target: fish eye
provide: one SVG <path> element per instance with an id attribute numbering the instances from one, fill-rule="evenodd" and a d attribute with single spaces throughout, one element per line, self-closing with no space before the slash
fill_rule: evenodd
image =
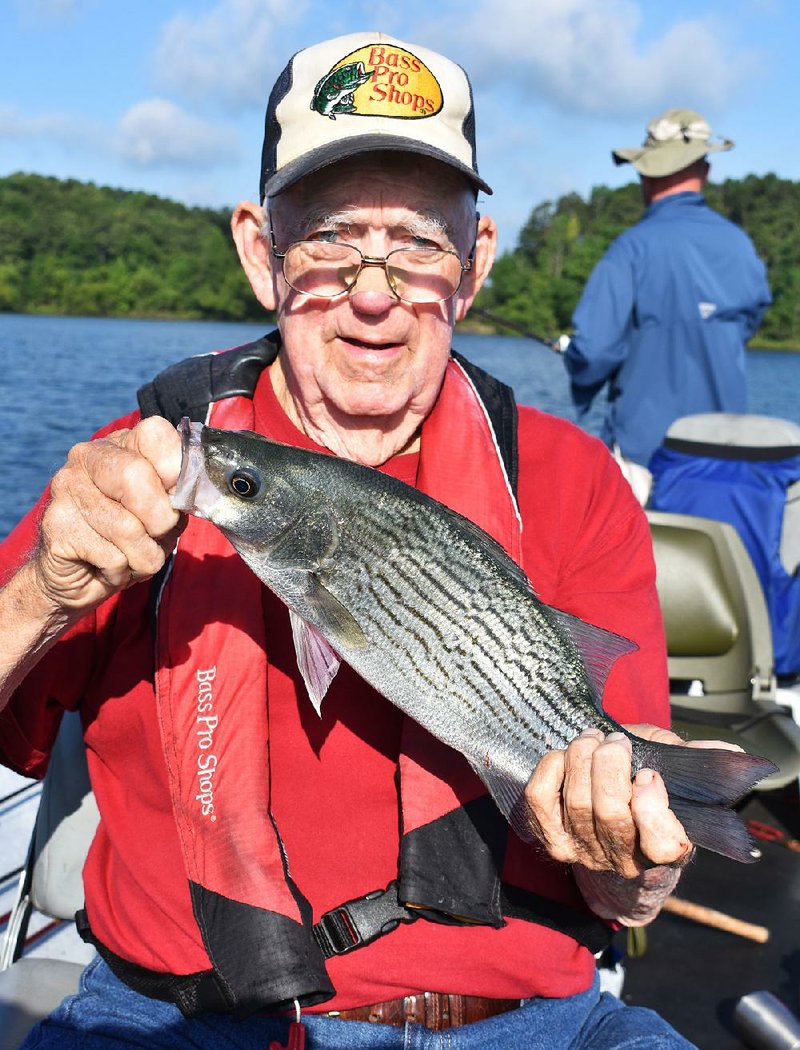
<path id="1" fill-rule="evenodd" d="M 234 494 L 243 499 L 251 499 L 258 495 L 261 487 L 259 479 L 251 473 L 241 470 L 233 472 L 229 477 L 228 482 L 229 487 Z"/>

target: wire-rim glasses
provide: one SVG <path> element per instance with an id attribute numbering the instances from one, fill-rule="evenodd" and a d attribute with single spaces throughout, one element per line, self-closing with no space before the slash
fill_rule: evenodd
<path id="1" fill-rule="evenodd" d="M 270 217 L 269 224 L 272 254 L 282 261 L 283 275 L 289 287 L 304 295 L 322 298 L 334 298 L 349 293 L 355 285 L 362 270 L 369 265 L 383 267 L 391 294 L 401 301 L 414 304 L 433 304 L 450 300 L 461 286 L 464 274 L 472 269 L 475 248 L 474 244 L 465 264 L 455 250 L 431 247 L 416 248 L 406 247 L 392 250 L 384 258 L 367 256 L 356 246 L 345 242 L 318 240 L 298 240 L 281 252 L 277 247 Z"/>

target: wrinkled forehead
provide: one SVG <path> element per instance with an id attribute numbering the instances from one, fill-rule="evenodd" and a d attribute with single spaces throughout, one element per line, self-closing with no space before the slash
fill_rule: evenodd
<path id="1" fill-rule="evenodd" d="M 387 152 L 352 157 L 307 176 L 288 190 L 267 201 L 275 225 L 285 231 L 298 232 L 316 225 L 328 216 L 359 214 L 385 217 L 386 223 L 397 224 L 405 215 L 412 224 L 416 218 L 439 223 L 455 241 L 474 235 L 475 214 L 475 194 L 467 180 L 452 168 L 431 159 L 405 153 Z"/>

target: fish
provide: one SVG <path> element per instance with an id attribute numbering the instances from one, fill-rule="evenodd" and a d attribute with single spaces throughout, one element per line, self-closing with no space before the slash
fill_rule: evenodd
<path id="1" fill-rule="evenodd" d="M 532 771 L 546 752 L 564 748 L 587 727 L 625 734 L 632 742 L 632 775 L 645 768 L 657 770 L 665 781 L 671 807 L 694 844 L 747 864 L 760 855 L 732 806 L 776 767 L 768 760 L 740 751 L 688 748 L 649 741 L 632 734 L 603 711 L 601 694 L 612 664 L 638 647 L 631 641 L 540 601 L 523 569 L 481 528 L 422 492 L 375 469 L 341 458 L 278 443 L 252 432 L 220 430 L 184 419 L 181 423 L 182 463 L 172 501 L 174 508 L 207 519 L 220 529 L 249 567 L 289 608 L 298 663 L 316 713 L 343 659 L 381 694 L 448 746 L 464 755 L 515 832 L 525 841 L 538 842 L 523 795 Z"/>
<path id="2" fill-rule="evenodd" d="M 315 87 L 310 105 L 311 110 L 335 120 L 337 114 L 357 112 L 353 96 L 356 89 L 374 76 L 372 71 L 367 72 L 363 61 L 357 61 L 336 68 L 324 76 Z"/>

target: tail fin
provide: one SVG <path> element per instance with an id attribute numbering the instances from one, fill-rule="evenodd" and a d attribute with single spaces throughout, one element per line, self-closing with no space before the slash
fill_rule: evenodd
<path id="1" fill-rule="evenodd" d="M 743 752 L 714 748 L 692 748 L 646 741 L 633 737 L 634 772 L 646 767 L 660 772 L 671 797 L 712 805 L 731 805 L 748 793 L 756 784 L 777 769 L 774 763 L 766 759 Z"/>
<path id="2" fill-rule="evenodd" d="M 778 769 L 771 761 L 742 752 L 721 749 L 691 748 L 634 740 L 634 769 L 651 768 L 659 772 L 664 780 L 670 800 L 670 806 L 683 825 L 691 841 L 695 844 L 744 863 L 751 863 L 760 856 L 745 828 L 734 812 L 724 808 L 731 806 L 746 794 L 761 780 Z"/>
<path id="3" fill-rule="evenodd" d="M 717 806 L 700 805 L 683 800 L 670 798 L 670 807 L 680 821 L 693 845 L 701 847 L 742 863 L 753 863 L 762 857 L 760 851 L 755 845 L 745 826 L 733 810 Z"/>

